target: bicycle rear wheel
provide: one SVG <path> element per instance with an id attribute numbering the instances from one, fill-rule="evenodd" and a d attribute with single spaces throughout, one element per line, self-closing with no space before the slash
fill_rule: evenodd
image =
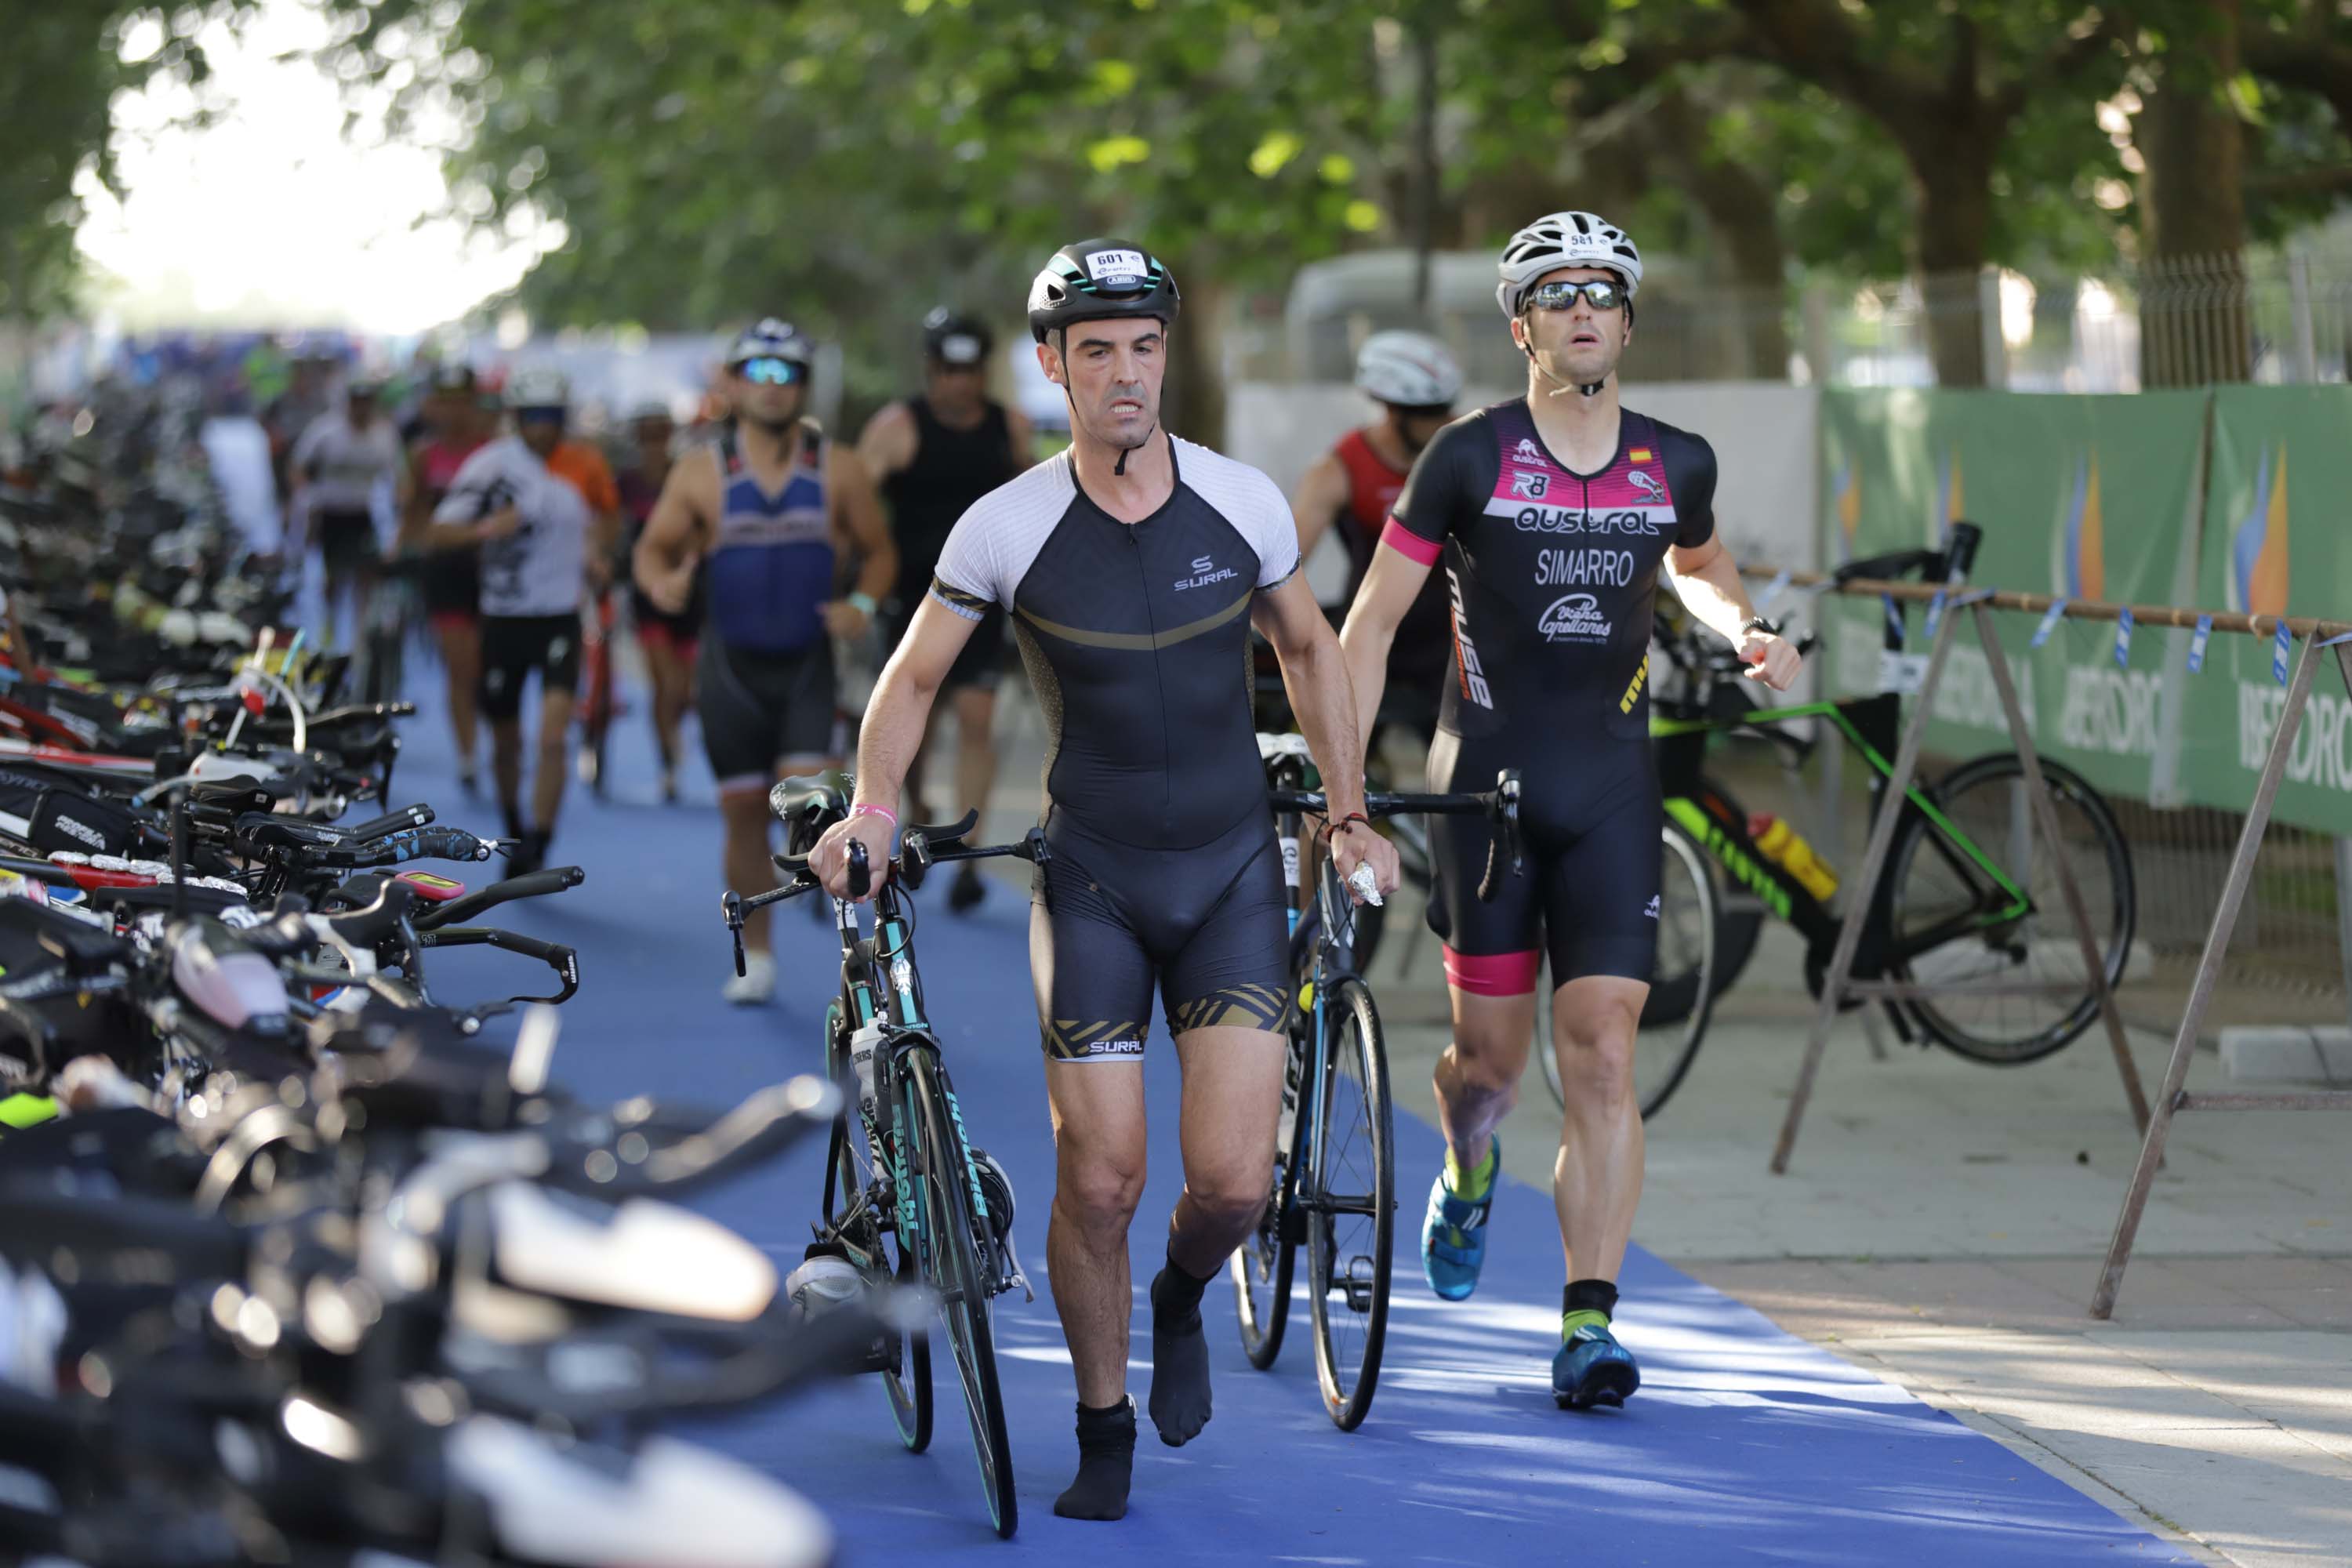
<path id="1" fill-rule="evenodd" d="M 1292 1128 L 1288 1156 L 1277 1148 L 1269 1200 L 1255 1226 L 1231 1256 L 1231 1274 L 1235 1292 L 1238 1328 L 1244 1353 L 1256 1370 L 1269 1370 L 1279 1356 L 1286 1328 L 1294 1278 L 1297 1237 L 1291 1205 L 1293 1160 L 1308 1145 L 1307 1100 L 1304 1091 L 1308 1032 L 1314 1026 L 1311 1007 L 1293 1006 L 1288 1029 L 1285 1113 Z"/>
<path id="2" fill-rule="evenodd" d="M 903 1104 L 909 1138 L 908 1173 L 916 1185 L 922 1279 L 940 1297 L 940 1311 L 962 1390 L 991 1521 L 1000 1537 L 1011 1537 L 1017 1525 L 1017 1506 L 1003 1398 L 994 1356 L 986 1279 L 980 1263 L 981 1208 L 976 1203 L 971 1163 L 950 1098 L 944 1069 L 930 1047 L 918 1047 L 904 1057 Z"/>
<path id="3" fill-rule="evenodd" d="M 2005 897 L 1980 867 L 1919 813 L 1908 812 L 1893 847 L 1886 874 L 1893 942 L 1896 950 L 1939 928 L 1961 933 L 1900 963 L 1899 977 L 1922 982 L 1992 984 L 2003 980 L 2078 985 L 2061 994 L 1935 998 L 1905 1005 L 1926 1033 L 1959 1055 L 1993 1065 L 2017 1065 L 2063 1049 L 2093 1024 L 2099 1010 L 2049 850 L 2035 832 L 2020 758 L 1998 752 L 1969 762 L 1937 783 L 1932 793 L 1947 819 L 2031 899 L 2030 911 L 2011 921 L 1992 921 Z M 2058 847 L 2075 877 L 2110 987 L 2121 982 L 2136 931 L 2136 887 L 2128 844 L 2110 808 L 2091 784 L 2073 770 L 2046 757 L 2041 760 L 2063 842 Z"/>
<path id="4" fill-rule="evenodd" d="M 1394 1225 L 1392 1110 L 1382 1033 L 1370 991 L 1351 976 L 1334 984 L 1326 1005 L 1328 1050 L 1311 1179 L 1300 1184 L 1307 1212 L 1310 1305 L 1316 1332 L 1318 1377 L 1328 1412 L 1339 1429 L 1351 1432 L 1363 1421 L 1376 1389 L 1388 1319 Z"/>
<path id="5" fill-rule="evenodd" d="M 1685 828 L 1668 818 L 1662 839 L 1658 954 L 1637 1037 L 1634 1068 L 1636 1093 L 1644 1121 L 1660 1110 L 1683 1081 L 1702 1043 L 1720 989 L 1717 956 L 1723 931 L 1717 891 L 1705 853 Z M 1551 1028 L 1549 992 L 1539 988 L 1535 1047 L 1547 1084 L 1557 1102 L 1565 1103 Z"/>

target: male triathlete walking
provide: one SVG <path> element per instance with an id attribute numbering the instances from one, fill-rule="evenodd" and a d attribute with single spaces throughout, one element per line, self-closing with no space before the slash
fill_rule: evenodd
<path id="1" fill-rule="evenodd" d="M 727 886 L 750 893 L 773 886 L 768 791 L 777 776 L 837 763 L 835 675 L 831 639 L 862 635 L 896 577 L 897 557 L 871 481 L 856 453 L 832 441 L 805 412 L 814 345 L 792 325 L 770 317 L 740 334 L 728 352 L 726 369 L 731 418 L 716 441 L 675 464 L 633 553 L 634 579 L 659 611 L 683 615 L 701 581 L 706 617 L 699 633 L 696 700 L 706 752 L 720 795 Z M 722 995 L 737 1005 L 763 1005 L 772 998 L 776 974 L 765 910 L 746 921 L 746 973 L 723 982 Z M 836 595 L 841 563 L 854 552 L 862 561 L 855 589 Z"/>
<path id="2" fill-rule="evenodd" d="M 1033 436 L 1024 416 L 987 396 L 987 371 L 993 338 L 983 321 L 940 307 L 924 320 L 925 372 L 923 392 L 879 409 L 862 433 L 857 449 L 887 501 L 900 564 L 890 631 L 892 643 L 902 640 L 918 607 L 924 602 L 949 531 L 972 503 L 1026 467 Z M 958 746 L 952 795 L 940 818 L 954 819 L 966 808 L 986 810 L 997 764 L 992 733 L 1004 638 L 1003 612 L 991 608 L 950 669 L 945 688 L 957 720 Z M 950 908 L 966 910 L 984 896 L 975 865 L 961 866 L 949 893 Z M 909 775 L 912 795 L 922 808 L 925 752 L 919 752 Z"/>
<path id="3" fill-rule="evenodd" d="M 1187 1184 L 1171 1220 L 1166 1263 L 1152 1282 L 1152 1419 L 1166 1444 L 1195 1437 L 1211 1416 L 1208 1352 L 1198 1303 L 1267 1201 L 1281 1090 L 1287 981 L 1285 881 L 1253 725 L 1246 638 L 1254 623 L 1274 645 L 1330 795 L 1339 868 L 1370 866 L 1381 889 L 1396 884 L 1395 853 L 1361 817 L 1361 752 L 1338 641 L 1301 579 L 1294 525 L 1279 490 L 1260 472 L 1160 430 L 1160 388 L 1179 293 L 1165 266 L 1133 244 L 1091 239 L 1058 250 L 1032 286 L 1029 317 L 1042 367 L 1070 400 L 1074 446 L 980 500 L 950 534 L 932 587 L 867 707 L 854 813 L 820 841 L 813 866 L 835 896 L 846 896 L 846 843 L 857 840 L 877 868 L 891 851 L 902 784 L 931 702 L 989 606 L 1005 611 L 1054 731 L 1046 773 L 1048 864 L 1032 904 L 1031 950 L 1058 1161 L 1048 1245 L 1053 1288 L 1077 1378 L 1079 1473 L 1055 1508 L 1064 1517 L 1114 1520 L 1125 1514 L 1137 1426 L 1126 1383 L 1131 1300 L 1127 1231 L 1141 1194 L 1147 1144 L 1141 1059 L 1152 994 L 1158 989 L 1183 1070 L 1181 1153 Z"/>
<path id="4" fill-rule="evenodd" d="M 1716 458 L 1705 439 L 1620 406 L 1615 368 L 1631 341 L 1642 258 L 1622 231 L 1588 212 L 1559 212 L 1521 229 L 1502 252 L 1497 300 L 1528 363 L 1528 394 L 1449 425 L 1419 458 L 1342 634 L 1361 716 L 1378 708 L 1390 642 L 1433 566 L 1445 562 L 1455 653 L 1430 759 L 1431 790 L 1488 788 L 1504 767 L 1522 771 L 1530 874 L 1508 879 L 1492 904 L 1475 898 L 1489 837 L 1485 825 L 1444 816 L 1430 823 L 1437 875 L 1429 920 L 1443 939 L 1455 1036 L 1434 1074 L 1447 1159 L 1433 1187 L 1422 1244 L 1426 1279 L 1441 1298 L 1465 1299 L 1476 1286 L 1500 1157 L 1494 1130 L 1510 1109 L 1530 1048 L 1539 956 L 1551 962 L 1554 1037 L 1567 1103 L 1553 1185 L 1569 1275 L 1552 1389 L 1562 1405 L 1620 1405 L 1640 1384 L 1634 1359 L 1612 1335 L 1616 1286 L 1643 1178 L 1643 1134 L 1632 1076 L 1637 1028 L 1655 957 L 1663 805 L 1648 736 L 1648 654 L 1654 586 L 1663 569 L 1693 615 L 1738 646 L 1762 684 L 1784 690 L 1799 673 L 1800 657 L 1755 611 L 1713 524 Z"/>

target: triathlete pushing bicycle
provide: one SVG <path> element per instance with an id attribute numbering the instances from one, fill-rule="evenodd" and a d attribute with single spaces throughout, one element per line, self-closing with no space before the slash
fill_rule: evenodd
<path id="1" fill-rule="evenodd" d="M 1093 239 L 1059 249 L 1032 285 L 1029 315 L 1042 368 L 1069 396 L 1075 445 L 981 499 L 947 539 L 930 591 L 883 674 L 865 717 L 854 815 L 824 835 L 810 865 L 835 897 L 847 896 L 846 844 L 857 840 L 876 867 L 888 859 L 903 780 L 934 698 L 990 605 L 1004 610 L 1051 724 L 1045 833 L 1052 855 L 1034 894 L 1032 953 L 1057 1149 L 1057 1184 L 1047 1239 L 1052 1282 L 1077 1378 L 1080 1472 L 1055 1510 L 1066 1517 L 1116 1520 L 1125 1512 L 1137 1426 L 1125 1387 L 1131 1300 L 1127 1232 L 1143 1187 L 1146 1141 L 1141 1061 L 1152 992 L 1157 985 L 1182 1066 L 1184 1191 L 1171 1225 L 1167 1264 L 1152 1282 L 1152 1418 L 1166 1444 L 1195 1437 L 1211 1415 L 1208 1353 L 1198 1308 L 1202 1292 L 1265 1206 L 1285 1057 L 1286 927 L 1284 876 L 1253 724 L 1246 637 L 1255 623 L 1280 655 L 1295 708 L 1329 786 L 1334 856 L 1344 875 L 1368 867 L 1381 891 L 1396 886 L 1396 854 L 1361 817 L 1361 747 L 1339 646 L 1303 579 L 1289 507 L 1264 474 L 1160 430 L 1160 392 L 1178 290 L 1164 264 L 1133 244 Z"/>

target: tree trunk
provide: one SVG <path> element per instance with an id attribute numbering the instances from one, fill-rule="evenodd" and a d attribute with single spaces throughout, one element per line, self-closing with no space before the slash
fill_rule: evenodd
<path id="1" fill-rule="evenodd" d="M 2243 126 L 2221 89 L 2240 69 L 2236 0 L 2215 0 L 2216 25 L 2194 41 L 2196 58 L 2160 78 L 2134 129 L 2144 159 L 2144 259 L 2140 281 L 2141 380 L 2144 386 L 2178 386 L 2248 380 L 2252 371 L 2252 315 L 2243 256 L 2246 240 Z"/>
<path id="2" fill-rule="evenodd" d="M 1775 382 L 1787 376 L 1790 346 L 1783 310 L 1787 288 L 1786 254 L 1779 231 L 1776 188 L 1734 160 L 1717 155 L 1708 143 L 1705 116 L 1679 86 L 1663 93 L 1653 113 L 1633 128 L 1640 136 L 1651 137 L 1678 183 L 1699 205 L 1733 284 L 1728 299 L 1698 315 L 1716 318 L 1707 336 L 1726 347 L 1729 374 Z"/>
<path id="3" fill-rule="evenodd" d="M 1163 390 L 1162 422 L 1169 430 L 1198 443 L 1222 448 L 1225 439 L 1225 390 L 1223 383 L 1223 330 L 1229 291 L 1197 270 L 1198 280 L 1185 282 L 1181 318 L 1170 334 L 1168 372 Z"/>
<path id="4" fill-rule="evenodd" d="M 1980 387 L 1988 383 L 1984 323 L 1979 279 L 1990 250 L 1991 143 L 1982 136 L 1955 126 L 1953 134 L 1929 146 L 1911 150 L 1910 162 L 1920 204 L 1917 224 L 1918 264 L 1929 353 L 1937 386 Z"/>
<path id="5" fill-rule="evenodd" d="M 1433 322 L 1431 308 L 1440 176 L 1437 128 L 1440 98 L 1438 24 L 1433 15 L 1423 15 L 1412 28 L 1416 99 L 1412 172 L 1412 227 L 1415 254 L 1413 300 L 1415 312 L 1424 325 Z"/>

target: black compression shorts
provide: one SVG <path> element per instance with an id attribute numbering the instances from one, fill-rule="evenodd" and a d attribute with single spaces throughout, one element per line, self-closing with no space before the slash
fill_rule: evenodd
<path id="1" fill-rule="evenodd" d="M 326 571 L 339 576 L 363 572 L 378 564 L 381 552 L 372 515 L 369 511 L 321 510 L 314 515 L 313 530 Z"/>
<path id="2" fill-rule="evenodd" d="M 805 649 L 782 655 L 728 649 L 715 634 L 706 627 L 698 640 L 696 694 L 704 748 L 715 778 L 721 790 L 753 786 L 765 790 L 781 763 L 814 763 L 836 752 L 836 685 L 830 641 L 821 637 Z"/>
<path id="3" fill-rule="evenodd" d="M 1527 865 L 1518 876 L 1503 876 L 1494 901 L 1483 904 L 1475 896 L 1488 854 L 1490 829 L 1483 817 L 1432 816 L 1428 822 L 1435 878 L 1429 903 L 1429 924 L 1444 942 L 1447 979 L 1455 988 L 1482 995 L 1519 995 L 1534 989 L 1538 950 L 1549 957 L 1554 987 L 1588 975 L 1610 975 L 1647 982 L 1653 977 L 1657 942 L 1664 808 L 1651 745 L 1645 741 L 1596 744 L 1579 751 L 1573 762 L 1525 777 L 1521 816 Z M 1501 769 L 1514 764 L 1497 742 L 1466 742 L 1442 731 L 1431 751 L 1429 786 L 1433 792 L 1491 790 Z M 1508 748 L 1511 756 L 1524 756 L 1524 743 Z"/>
<path id="4" fill-rule="evenodd" d="M 433 551 L 425 554 L 420 582 L 425 608 L 429 616 L 478 617 L 480 591 L 480 560 L 478 547 Z"/>
<path id="5" fill-rule="evenodd" d="M 1278 1031 L 1286 1008 L 1288 927 L 1281 856 L 1270 816 L 1255 812 L 1210 844 L 1189 849 L 1146 849 L 1113 842 L 1085 830 L 1064 811 L 1050 813 L 1045 835 L 1053 858 L 1037 873 L 1033 895 L 1032 949 L 1044 1048 L 1051 1060 L 1139 1059 L 1143 1053 L 1155 978 L 1171 1033 L 1220 1026 Z"/>
<path id="6" fill-rule="evenodd" d="M 582 637 L 579 616 L 575 613 L 551 616 L 484 616 L 481 623 L 482 671 L 478 686 L 478 702 L 482 717 L 492 721 L 511 721 L 520 715 L 525 684 L 532 669 L 541 671 L 542 694 L 576 692 L 581 665 Z"/>

